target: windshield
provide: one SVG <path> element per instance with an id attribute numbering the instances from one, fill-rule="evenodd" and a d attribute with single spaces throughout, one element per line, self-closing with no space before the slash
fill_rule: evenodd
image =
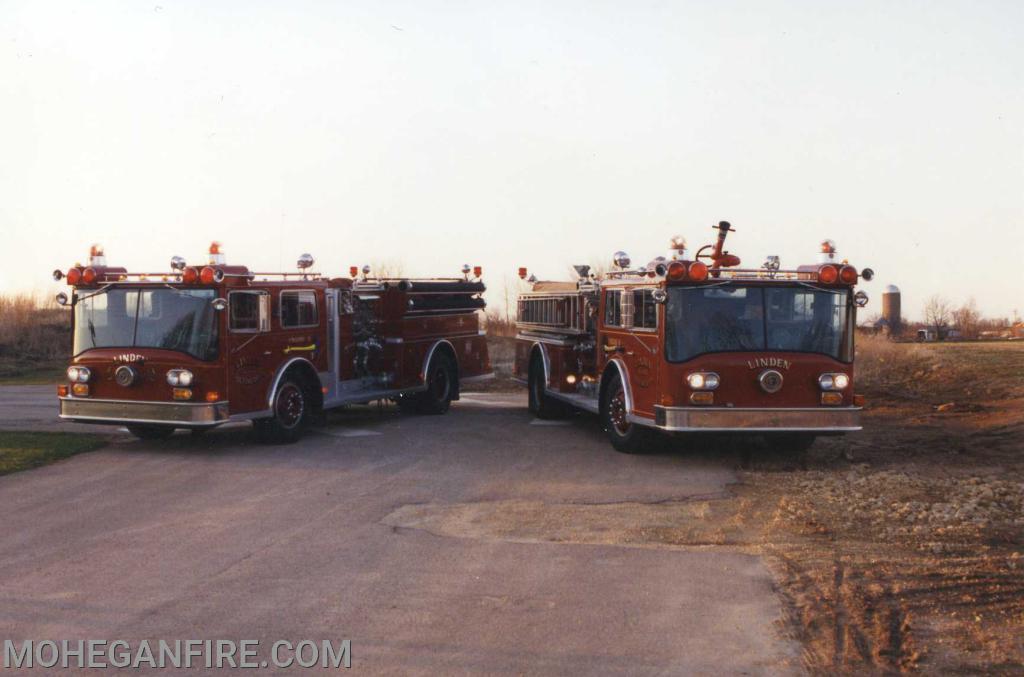
<path id="1" fill-rule="evenodd" d="M 727 284 L 713 287 L 671 287 L 668 291 L 666 334 L 666 358 L 672 362 L 681 362 L 705 353 L 716 352 L 765 350 L 819 353 L 848 362 L 852 353 L 850 330 L 853 309 L 848 302 L 849 290 L 828 290 L 805 287 L 768 287 Z"/>
<path id="2" fill-rule="evenodd" d="M 217 314 L 210 302 L 215 298 L 215 290 L 182 290 L 167 288 L 144 288 L 140 289 L 114 289 L 80 297 L 75 305 L 74 355 L 92 348 L 115 347 L 150 347 L 183 352 L 202 360 L 213 360 L 217 354 Z"/>

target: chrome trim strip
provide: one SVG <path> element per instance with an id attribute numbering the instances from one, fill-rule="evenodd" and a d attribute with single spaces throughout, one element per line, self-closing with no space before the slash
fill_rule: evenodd
<path id="1" fill-rule="evenodd" d="M 460 378 L 460 383 L 473 383 L 482 382 L 494 379 L 496 375 L 493 371 L 491 372 L 474 376 Z"/>
<path id="2" fill-rule="evenodd" d="M 458 374 L 459 369 L 457 352 L 451 342 L 446 339 L 440 339 L 433 344 L 426 356 L 420 374 L 420 379 L 425 386 L 427 378 L 427 372 L 432 356 L 440 344 L 447 344 L 455 357 L 456 365 L 456 377 Z"/>
<path id="3" fill-rule="evenodd" d="M 860 419 L 861 407 L 776 408 L 684 407 L 667 407 L 655 406 L 656 418 L 636 417 L 634 422 L 669 431 L 745 432 L 852 432 L 861 430 Z M 662 424 L 656 423 L 660 419 L 664 420 Z"/>
<path id="4" fill-rule="evenodd" d="M 547 352 L 547 349 L 543 342 L 535 341 L 531 349 L 531 362 L 532 360 L 532 353 L 534 348 L 539 349 L 542 360 L 542 365 L 544 369 L 544 385 L 546 391 L 550 383 L 550 359 Z"/>
<path id="5" fill-rule="evenodd" d="M 571 346 L 576 345 L 579 341 L 572 339 L 565 339 L 533 334 L 526 332 L 521 332 L 514 337 L 519 340 L 531 341 L 535 343 L 542 343 L 561 346 Z"/>
<path id="6" fill-rule="evenodd" d="M 619 371 L 619 374 L 623 384 L 626 403 L 626 413 L 627 417 L 631 415 L 633 411 L 633 403 L 631 391 L 631 386 L 628 374 L 628 370 L 619 358 L 611 358 L 606 365 L 605 370 L 606 372 L 610 365 L 614 364 Z"/>
<path id="7" fill-rule="evenodd" d="M 177 427 L 205 427 L 219 425 L 229 420 L 229 405 L 227 401 L 211 403 L 165 402 L 116 400 L 95 400 L 83 398 L 61 397 L 59 401 L 59 418 L 73 421 L 117 424 L 121 423 L 172 424 Z"/>
<path id="8" fill-rule="evenodd" d="M 546 395 L 556 399 L 560 400 L 585 411 L 595 414 L 599 413 L 600 408 L 599 399 L 580 394 L 566 393 L 548 389 Z"/>
<path id="9" fill-rule="evenodd" d="M 377 400 L 393 398 L 401 395 L 422 392 L 426 390 L 426 386 L 421 385 L 409 388 L 399 389 L 383 389 L 341 392 L 337 397 L 325 401 L 323 406 L 325 410 L 349 404 L 360 403 L 366 403 Z"/>
<path id="10" fill-rule="evenodd" d="M 315 366 L 307 359 L 303 357 L 293 357 L 284 363 L 278 370 L 272 383 L 267 395 L 267 408 L 272 410 L 274 405 L 273 400 L 278 387 L 279 383 L 285 372 L 291 365 L 297 362 L 306 362 L 315 373 L 320 374 Z"/>

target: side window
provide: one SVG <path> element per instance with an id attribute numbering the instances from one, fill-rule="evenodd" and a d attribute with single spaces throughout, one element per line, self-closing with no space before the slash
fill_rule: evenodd
<path id="1" fill-rule="evenodd" d="M 634 319 L 633 324 L 634 328 L 645 329 L 657 329 L 657 307 L 653 298 L 653 289 L 633 290 L 633 315 Z"/>
<path id="2" fill-rule="evenodd" d="M 607 291 L 605 298 L 605 325 L 618 327 L 622 325 L 621 319 L 621 291 Z"/>
<path id="3" fill-rule="evenodd" d="M 242 292 L 232 292 L 229 296 L 229 330 L 234 331 L 246 332 L 269 331 L 269 296 L 264 293 Z"/>
<path id="4" fill-rule="evenodd" d="M 314 291 L 282 291 L 280 297 L 280 319 L 282 327 L 289 328 L 312 326 L 316 326 L 318 322 L 316 295 Z"/>

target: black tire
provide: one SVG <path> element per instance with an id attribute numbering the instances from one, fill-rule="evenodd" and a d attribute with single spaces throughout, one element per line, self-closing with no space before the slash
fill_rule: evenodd
<path id="1" fill-rule="evenodd" d="M 254 421 L 254 428 L 261 441 L 268 443 L 287 444 L 294 443 L 302 437 L 312 415 L 312 399 L 304 381 L 292 378 L 284 378 L 279 385 L 273 400 L 273 417 Z"/>
<path id="2" fill-rule="evenodd" d="M 439 415 L 447 412 L 458 388 L 456 368 L 451 359 L 445 354 L 435 354 L 427 368 L 426 381 L 426 390 L 416 396 L 418 413 L 429 415 Z"/>
<path id="3" fill-rule="evenodd" d="M 150 424 L 132 424 L 126 426 L 130 433 L 136 437 L 143 440 L 159 440 L 166 439 L 172 436 L 175 430 L 173 426 Z"/>
<path id="4" fill-rule="evenodd" d="M 613 447 L 619 452 L 631 454 L 646 453 L 650 447 L 650 436 L 648 432 L 637 425 L 626 420 L 625 392 L 621 379 L 615 372 L 610 378 L 602 395 L 600 412 L 602 424 Z"/>
<path id="5" fill-rule="evenodd" d="M 528 410 L 540 419 L 555 419 L 563 417 L 568 414 L 568 408 L 560 402 L 546 394 L 545 373 L 542 358 L 536 354 L 531 361 L 528 376 Z"/>

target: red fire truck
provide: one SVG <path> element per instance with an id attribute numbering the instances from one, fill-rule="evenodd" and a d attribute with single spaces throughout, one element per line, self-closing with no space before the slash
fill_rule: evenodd
<path id="1" fill-rule="evenodd" d="M 93 247 L 88 265 L 54 272 L 54 280 L 66 279 L 72 294 L 58 293 L 58 302 L 73 305 L 73 348 L 66 382 L 58 386 L 60 418 L 78 422 L 124 425 L 139 438 L 164 438 L 177 428 L 206 429 L 230 421 L 251 420 L 261 438 L 269 441 L 294 442 L 320 411 L 348 404 L 393 398 L 403 410 L 432 414 L 443 414 L 459 396 L 460 383 L 491 375 L 487 345 L 477 317 L 484 306 L 481 268 L 464 267 L 462 277 L 443 279 L 391 279 L 372 277 L 369 266 L 350 268 L 350 277 L 327 278 L 312 272 L 313 257 L 303 254 L 296 273 L 258 273 L 238 265 L 228 265 L 218 243 L 212 244 L 207 265 L 193 266 L 180 257 L 171 258 L 170 273 L 134 273 L 107 265 L 101 248 Z"/>
<path id="2" fill-rule="evenodd" d="M 837 260 L 833 242 L 823 242 L 819 262 L 789 270 L 781 268 L 778 256 L 769 256 L 761 268 L 740 268 L 740 259 L 723 248 L 731 225 L 720 222 L 716 242 L 702 247 L 691 257 L 682 238 L 672 239 L 669 253 L 633 269 L 625 252 L 614 256 L 615 271 L 599 277 L 591 274 L 589 266 L 575 266 L 579 279 L 569 282 L 533 281 L 532 291 L 519 296 L 514 376 L 529 387 L 529 409 L 541 418 L 560 416 L 575 408 L 599 414 L 613 447 L 629 454 L 644 450 L 644 435 L 650 430 L 678 432 L 742 432 L 763 434 L 769 442 L 796 450 L 807 449 L 817 436 L 857 431 L 863 398 L 853 393 L 855 308 L 867 304 L 867 294 L 853 290 L 859 279 L 870 280 L 874 272 Z"/>

